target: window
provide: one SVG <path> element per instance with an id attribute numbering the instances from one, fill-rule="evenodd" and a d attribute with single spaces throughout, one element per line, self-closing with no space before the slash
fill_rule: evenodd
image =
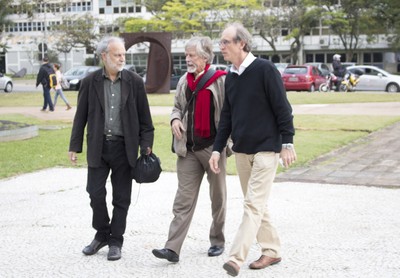
<path id="1" fill-rule="evenodd" d="M 373 62 L 383 62 L 383 57 L 382 53 L 378 52 L 380 53 L 373 53 Z"/>
<path id="2" fill-rule="evenodd" d="M 104 14 L 105 13 L 105 9 L 103 8 L 99 8 L 99 14 Z"/>
<path id="3" fill-rule="evenodd" d="M 315 62 L 325 63 L 323 62 L 325 62 L 325 58 L 324 54 L 315 54 Z"/>
<path id="4" fill-rule="evenodd" d="M 114 6 L 113 11 L 114 14 L 118 14 L 119 12 L 119 7 L 115 7 Z"/>
<path id="5" fill-rule="evenodd" d="M 106 6 L 112 6 L 112 0 L 106 0 Z"/>

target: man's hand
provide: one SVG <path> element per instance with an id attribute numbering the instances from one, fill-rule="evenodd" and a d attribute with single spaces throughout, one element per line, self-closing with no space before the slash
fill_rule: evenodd
<path id="1" fill-rule="evenodd" d="M 152 149 L 149 147 L 147 147 L 146 150 L 146 155 L 150 155 L 152 153 Z"/>
<path id="2" fill-rule="evenodd" d="M 286 168 L 290 166 L 290 165 L 296 161 L 297 157 L 294 147 L 294 146 L 290 149 L 285 149 L 284 147 L 281 151 L 280 156 L 281 160 L 282 158 L 283 166 Z"/>
<path id="3" fill-rule="evenodd" d="M 181 121 L 182 120 L 176 119 L 175 118 L 172 122 L 171 127 L 173 135 L 178 139 L 182 139 L 182 132 L 184 132 L 186 131 Z"/>
<path id="4" fill-rule="evenodd" d="M 218 165 L 219 160 L 220 158 L 220 154 L 218 153 L 212 153 L 211 157 L 209 161 L 210 168 L 215 174 L 219 174 L 220 173 L 220 169 Z"/>
<path id="5" fill-rule="evenodd" d="M 69 161 L 70 159 L 72 165 L 76 165 L 77 163 L 77 153 L 75 152 L 70 151 L 68 154 L 69 158 Z"/>

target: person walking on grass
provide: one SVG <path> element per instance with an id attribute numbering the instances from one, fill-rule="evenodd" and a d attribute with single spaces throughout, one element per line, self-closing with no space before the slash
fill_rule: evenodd
<path id="1" fill-rule="evenodd" d="M 49 58 L 45 56 L 42 61 L 42 64 L 37 75 L 36 82 L 36 87 L 38 87 L 40 83 L 41 84 L 43 89 L 43 99 L 44 101 L 43 106 L 41 110 L 42 112 L 46 112 L 49 107 L 49 111 L 53 112 L 54 111 L 54 107 L 52 101 L 50 92 L 51 88 L 49 80 L 49 76 L 50 74 L 54 74 L 54 70 L 52 66 L 49 63 Z"/>

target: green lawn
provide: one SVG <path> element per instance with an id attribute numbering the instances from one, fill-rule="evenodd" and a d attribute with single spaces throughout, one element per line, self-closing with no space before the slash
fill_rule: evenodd
<path id="1" fill-rule="evenodd" d="M 20 115 L 0 115 L 0 120 L 6 120 L 36 125 L 40 127 L 39 136 L 28 140 L 0 143 L 0 179 L 55 166 L 71 167 L 67 157 L 69 138 L 71 130 L 71 123 L 63 121 L 46 121 Z M 294 166 L 304 165 L 321 155 L 347 144 L 359 138 L 400 120 L 400 116 L 382 116 L 314 115 L 296 115 L 295 120 L 296 133 L 295 142 L 298 160 Z M 310 103 L 334 103 L 400 101 L 400 94 L 388 94 L 384 93 L 374 94 L 351 94 L 289 93 L 289 98 L 293 104 Z M 169 115 L 153 117 L 155 128 L 155 142 L 153 150 L 161 158 L 163 171 L 175 171 L 176 155 L 170 152 L 171 140 L 171 133 L 169 123 Z M 31 93 L 17 93 L 13 94 L 0 94 L 0 106 L 31 106 L 36 96 Z M 149 95 L 149 100 L 152 105 L 172 105 L 173 94 L 165 95 Z M 236 174 L 234 158 L 229 158 L 228 163 L 228 174 Z M 85 152 L 79 155 L 78 167 L 86 166 Z M 77 92 L 68 92 L 69 97 L 74 94 Z M 20 98 L 25 100 L 17 105 L 20 100 L 15 100 Z M 48 129 L 50 125 L 59 129 Z M 14 100 L 10 100 L 10 95 Z"/>
<path id="2" fill-rule="evenodd" d="M 400 93 L 387 93 L 383 92 L 375 93 L 323 93 L 315 92 L 317 93 L 299 92 L 288 92 L 288 98 L 292 105 L 298 104 L 343 103 L 366 102 L 400 102 Z M 7 94 L 0 93 L 0 107 L 13 106 L 40 106 L 43 102 L 43 96 L 41 92 L 31 92 L 23 93 L 20 92 Z M 149 102 L 151 106 L 173 106 L 174 93 L 170 93 L 168 94 L 148 94 Z M 78 91 L 66 91 L 65 94 L 72 106 L 76 106 Z"/>

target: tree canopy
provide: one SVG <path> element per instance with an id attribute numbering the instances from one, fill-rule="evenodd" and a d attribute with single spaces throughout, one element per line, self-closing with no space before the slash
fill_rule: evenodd
<path id="1" fill-rule="evenodd" d="M 113 24 L 118 24 L 120 31 L 131 32 L 167 31 L 172 33 L 174 38 L 187 38 L 195 34 L 201 34 L 209 36 L 213 39 L 218 38 L 223 27 L 227 22 L 238 21 L 243 23 L 252 33 L 261 37 L 270 45 L 274 54 L 278 53 L 275 43 L 278 37 L 283 37 L 290 42 L 290 62 L 295 63 L 301 51 L 304 37 L 310 33 L 321 24 L 329 30 L 330 34 L 337 35 L 346 53 L 347 60 L 351 60 L 355 52 L 362 44 L 360 38 L 366 36 L 368 43 L 376 41 L 378 37 L 384 35 L 389 42 L 394 51 L 400 50 L 400 6 L 397 0 L 340 0 L 340 6 L 337 0 L 279 0 L 280 6 L 276 6 L 277 1 L 247 0 L 147 0 L 142 2 L 153 17 L 147 19 L 131 17 L 120 19 Z M 96 24 L 102 24 L 86 14 L 84 17 L 70 19 L 75 21 L 74 26 L 68 25 L 69 20 L 63 18 L 62 23 L 57 29 L 62 35 L 56 50 L 64 53 L 79 44 L 85 46 L 90 52 L 93 48 L 93 42 L 97 39 L 93 31 Z M 36 13 L 48 0 L 15 0 L 21 5 L 21 9 L 28 17 L 34 17 Z M 0 0 L 3 8 L 0 12 L 0 32 L 7 22 L 7 16 L 9 7 L 8 0 Z M 62 0 L 60 5 L 67 5 L 70 0 Z M 284 35 L 281 30 L 288 30 Z"/>

